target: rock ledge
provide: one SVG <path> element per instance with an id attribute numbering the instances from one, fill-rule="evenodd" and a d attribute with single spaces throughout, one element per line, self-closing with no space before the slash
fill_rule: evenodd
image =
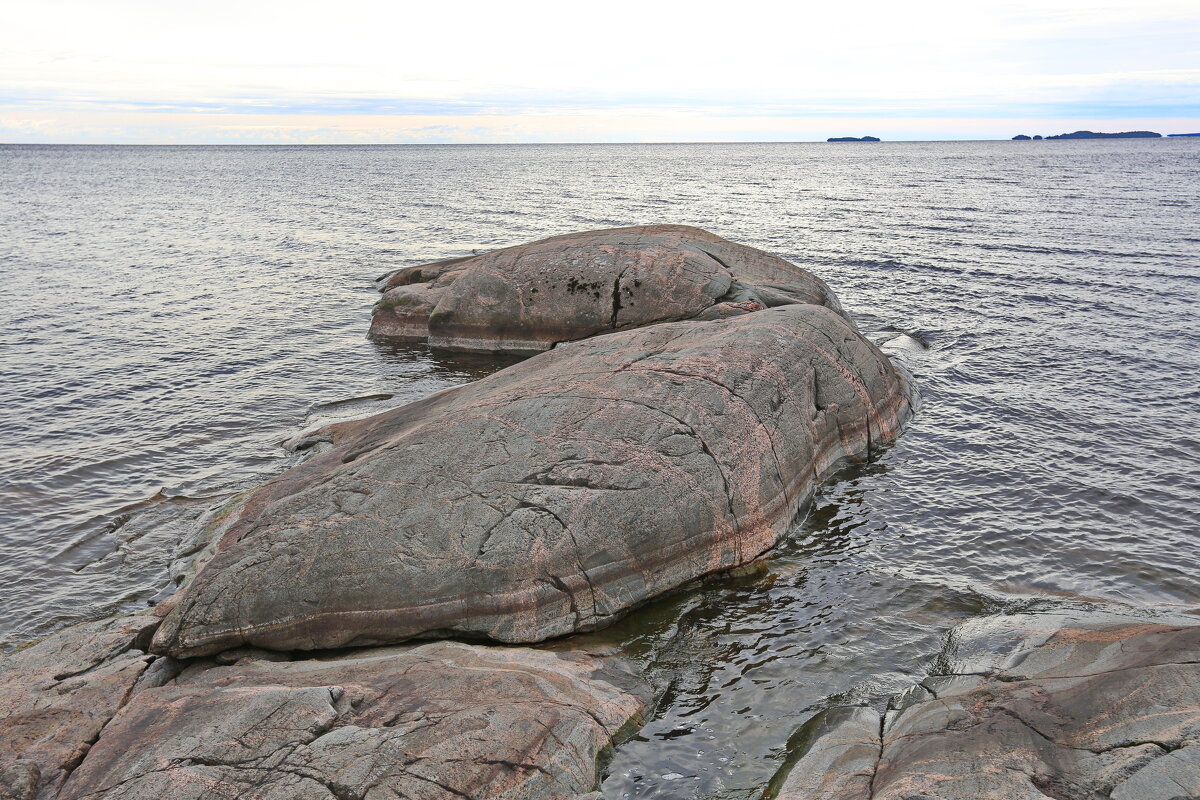
<path id="1" fill-rule="evenodd" d="M 1200 795 L 1200 624 L 1175 625 L 1115 618 L 1072 623 L 1058 616 L 1024 616 L 999 620 L 1001 627 L 1018 634 L 1015 648 L 990 653 L 998 626 L 975 623 L 962 627 L 945 672 L 933 675 L 892 699 L 885 714 L 861 707 L 832 709 L 808 722 L 809 747 L 783 779 L 778 800 L 1031 800 L 1169 800 Z"/>

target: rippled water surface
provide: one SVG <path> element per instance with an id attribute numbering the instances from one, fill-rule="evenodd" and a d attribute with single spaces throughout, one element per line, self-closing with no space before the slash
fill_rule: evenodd
<path id="1" fill-rule="evenodd" d="M 1200 607 L 1200 201 L 1200 140 L 713 145 L 273 147 L 0 147 L 0 304 L 6 318 L 0 355 L 0 644 L 21 642 L 71 621 L 146 604 L 163 589 L 170 552 L 214 502 L 291 464 L 279 442 L 310 426 L 379 410 L 490 373 L 499 362 L 375 344 L 365 338 L 376 275 L 393 268 L 580 229 L 663 222 L 692 224 L 777 253 L 826 277 L 863 329 L 915 372 L 925 405 L 899 443 L 875 462 L 832 481 L 790 540 L 757 571 L 707 582 L 643 608 L 614 628 L 583 639 L 614 643 L 640 662 L 668 693 L 641 736 L 619 749 L 604 785 L 607 798 L 754 798 L 786 757 L 789 736 L 816 710 L 833 701 L 873 701 L 921 676 L 951 624 L 1001 610 L 1122 603 L 1149 613 Z"/>

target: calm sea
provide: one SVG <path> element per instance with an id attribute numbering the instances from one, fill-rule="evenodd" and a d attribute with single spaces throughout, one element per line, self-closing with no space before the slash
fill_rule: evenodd
<path id="1" fill-rule="evenodd" d="M 868 335 L 891 344 L 919 380 L 924 408 L 900 442 L 875 463 L 841 476 L 760 574 L 717 580 L 649 606 L 594 639 L 617 643 L 670 688 L 654 719 L 613 760 L 604 788 L 608 798 L 753 798 L 761 792 L 797 726 L 828 702 L 872 702 L 921 676 L 956 621 L 1006 610 L 1125 605 L 1145 614 L 1200 606 L 1200 140 L 823 144 L 283 147 L 0 147 L 0 304 L 5 318 L 0 351 L 0 643 L 11 645 L 74 621 L 144 605 L 163 589 L 168 555 L 212 502 L 277 473 L 292 463 L 278 442 L 310 426 L 376 411 L 488 374 L 497 362 L 373 344 L 365 338 L 376 276 L 394 268 L 576 230 L 645 223 L 687 223 L 779 254 L 825 277 Z"/>

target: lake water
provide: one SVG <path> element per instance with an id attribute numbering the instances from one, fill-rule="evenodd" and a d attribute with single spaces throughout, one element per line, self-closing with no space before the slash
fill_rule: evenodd
<path id="1" fill-rule="evenodd" d="M 365 338 L 377 275 L 398 267 L 582 229 L 649 223 L 686 223 L 780 254 L 826 278 L 866 333 L 880 342 L 903 330 L 928 346 L 896 351 L 919 381 L 924 407 L 900 442 L 875 462 L 831 482 L 789 541 L 755 574 L 712 580 L 641 609 L 610 630 L 585 638 L 617 644 L 670 689 L 641 736 L 619 749 L 604 785 L 606 798 L 755 798 L 786 755 L 788 738 L 813 712 L 834 701 L 874 701 L 920 677 L 955 622 L 999 611 L 1120 605 L 1145 614 L 1200 608 L 1200 141 L 1176 140 L 823 144 L 284 147 L 0 147 L 0 303 L 5 319 L 0 357 L 0 645 L 12 645 L 78 620 L 143 606 L 163 589 L 169 553 L 209 505 L 292 464 L 279 442 L 308 427 L 389 407 L 490 373 L 500 362 L 375 344 Z"/>

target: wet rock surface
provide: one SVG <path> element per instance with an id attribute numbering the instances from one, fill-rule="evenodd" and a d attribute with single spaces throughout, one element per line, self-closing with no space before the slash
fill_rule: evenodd
<path id="1" fill-rule="evenodd" d="M 248 496 L 217 544 L 215 554 L 181 596 L 155 638 L 154 649 L 180 657 L 203 655 L 243 644 L 286 650 L 392 643 L 416 636 L 470 636 L 525 643 L 604 626 L 632 607 L 700 576 L 748 563 L 775 545 L 819 483 L 845 459 L 861 458 L 893 440 L 911 413 L 909 386 L 890 361 L 840 314 L 823 305 L 795 304 L 716 321 L 665 324 L 569 343 L 470 384 L 367 419 L 330 426 L 311 438 L 333 444 L 332 449 L 285 473 Z"/>
<path id="2" fill-rule="evenodd" d="M 868 708 L 840 708 L 825 712 L 806 725 L 807 750 L 789 770 L 777 795 L 780 800 L 989 800 L 1045 800 L 1167 800 L 1200 796 L 1200 626 L 1106 618 L 1079 623 L 1056 617 L 1018 616 L 993 624 L 965 625 L 941 670 L 893 699 L 884 715 Z"/>
<path id="3" fill-rule="evenodd" d="M 668 321 L 725 317 L 790 303 L 811 303 L 839 310 L 835 297 L 818 277 L 774 255 L 724 239 L 701 229 L 676 225 L 655 225 L 574 233 L 481 254 L 402 269 L 380 279 L 383 296 L 373 312 L 372 335 L 449 349 L 525 353 L 549 350 L 555 343 Z"/>
<path id="4" fill-rule="evenodd" d="M 545 652 L 524 648 L 487 648 L 450 641 L 288 662 L 262 660 L 252 653 L 231 666 L 198 661 L 165 686 L 139 691 L 108 726 L 62 790 L 60 798 L 186 799 L 250 797 L 268 800 L 363 800 L 367 798 L 464 798 L 517 800 L 572 797 L 592 791 L 598 782 L 598 761 L 621 736 L 634 732 L 651 703 L 651 689 L 618 660 L 594 654 Z"/>
<path id="5" fill-rule="evenodd" d="M 153 664 L 164 661 L 146 653 L 149 636 L 160 619 L 147 615 L 76 626 L 0 659 L 0 798 L 28 800 L 54 797 L 69 774 L 84 758 L 104 727 L 127 702 L 136 687 L 152 685 L 170 676 Z"/>

